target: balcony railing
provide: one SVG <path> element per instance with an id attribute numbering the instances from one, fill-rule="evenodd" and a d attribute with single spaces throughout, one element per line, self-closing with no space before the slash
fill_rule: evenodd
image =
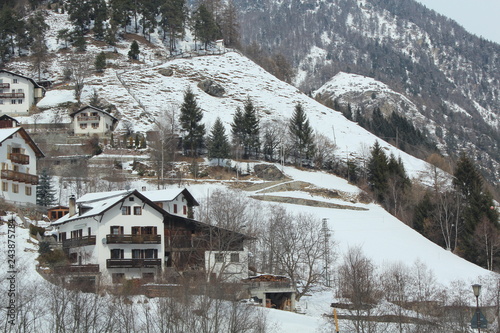
<path id="1" fill-rule="evenodd" d="M 84 121 L 98 121 L 100 120 L 100 116 L 79 116 L 78 115 L 77 120 L 81 122 Z"/>
<path id="2" fill-rule="evenodd" d="M 142 235 L 120 234 L 109 234 L 105 237 L 108 244 L 161 244 L 161 235 Z"/>
<path id="3" fill-rule="evenodd" d="M 70 265 L 58 266 L 54 267 L 54 273 L 59 274 L 73 274 L 94 273 L 99 273 L 99 265 L 97 264 L 90 264 L 88 265 Z"/>
<path id="4" fill-rule="evenodd" d="M 67 239 L 62 241 L 63 248 L 79 247 L 83 246 L 92 245 L 96 245 L 96 236 L 85 236 L 81 238 L 77 238 Z"/>
<path id="5" fill-rule="evenodd" d="M 18 182 L 29 183 L 27 184 L 37 185 L 38 183 L 38 176 L 25 173 L 23 173 L 11 170 L 1 170 L 1 178 L 5 180 L 10 180 Z"/>
<path id="6" fill-rule="evenodd" d="M 27 155 L 19 153 L 10 153 L 9 159 L 14 163 L 21 164 L 29 164 L 29 155 Z"/>
<path id="7" fill-rule="evenodd" d="M 23 93 L 0 93 L 0 98 L 24 98 L 25 96 L 25 94 Z"/>
<path id="8" fill-rule="evenodd" d="M 107 268 L 153 268 L 161 265 L 161 259 L 107 259 Z"/>
<path id="9" fill-rule="evenodd" d="M 10 88 L 10 84 L 8 83 L 0 83 L 0 89 L 6 88 L 8 89 Z"/>

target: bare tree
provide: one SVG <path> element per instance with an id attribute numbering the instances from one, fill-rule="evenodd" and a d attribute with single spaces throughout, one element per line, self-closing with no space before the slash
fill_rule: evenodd
<path id="1" fill-rule="evenodd" d="M 297 292 L 297 300 L 310 291 L 313 285 L 321 281 L 323 268 L 331 262 L 325 262 L 326 255 L 321 222 L 311 215 L 302 214 L 294 215 L 288 214 L 282 206 L 276 206 L 271 209 L 271 215 L 268 226 L 267 231 L 263 236 L 269 256 L 267 267 L 274 271 L 288 275 Z M 333 248 L 333 244 L 330 244 L 330 248 Z"/>
<path id="2" fill-rule="evenodd" d="M 335 153 L 337 146 L 325 135 L 317 133 L 315 137 L 316 141 L 315 143 L 316 147 L 316 153 L 314 158 L 314 162 L 317 167 L 323 168 L 328 164 L 326 163 L 332 162 L 335 158 Z"/>
<path id="3" fill-rule="evenodd" d="M 70 75 L 70 79 L 73 83 L 75 99 L 77 100 L 78 105 L 81 105 L 81 95 L 84 89 L 85 81 L 91 73 L 91 66 L 88 65 L 92 62 L 91 61 L 87 54 L 82 54 L 72 53 L 65 61 L 65 69 Z"/>
<path id="4" fill-rule="evenodd" d="M 382 273 L 381 280 L 385 298 L 392 304 L 389 310 L 391 312 L 397 317 L 397 325 L 400 333 L 407 332 L 409 329 L 408 323 L 405 319 L 408 315 L 409 311 L 406 309 L 408 305 L 411 282 L 412 277 L 410 275 L 408 267 L 401 263 L 395 263 L 390 266 Z"/>

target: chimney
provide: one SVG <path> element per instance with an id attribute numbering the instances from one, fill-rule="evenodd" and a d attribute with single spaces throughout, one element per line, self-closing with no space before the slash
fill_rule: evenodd
<path id="1" fill-rule="evenodd" d="M 76 214 L 76 200 L 74 195 L 71 195 L 69 199 L 69 217 L 71 217 Z"/>

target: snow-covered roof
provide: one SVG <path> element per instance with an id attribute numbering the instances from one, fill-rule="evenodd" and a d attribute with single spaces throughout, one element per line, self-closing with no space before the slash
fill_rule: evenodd
<path id="1" fill-rule="evenodd" d="M 154 202 L 158 202 L 173 201 L 181 194 L 185 196 L 187 200 L 192 202 L 192 205 L 196 206 L 200 205 L 198 203 L 187 189 L 178 189 L 174 188 L 170 189 L 166 189 L 140 192 L 150 200 Z"/>
<path id="2" fill-rule="evenodd" d="M 102 113 L 107 116 L 113 119 L 114 122 L 118 121 L 118 119 L 109 113 L 103 110 L 90 105 L 83 107 L 80 109 L 70 114 L 70 117 L 74 117 L 75 115 L 79 113 L 88 110 L 86 109 L 91 109 Z"/>
<path id="3" fill-rule="evenodd" d="M 35 88 L 40 88 L 45 89 L 39 85 L 38 84 L 38 83 L 31 78 L 24 76 L 20 74 L 15 73 L 4 69 L 0 69 L 0 73 L 5 73 L 16 76 L 29 80 L 33 84 Z"/>
<path id="4" fill-rule="evenodd" d="M 11 137 L 16 133 L 19 132 L 19 133 L 30 147 L 32 148 L 35 153 L 37 157 L 44 157 L 44 154 L 24 129 L 25 128 L 20 127 L 16 127 L 14 128 L 1 128 L 0 131 L 0 144 Z"/>

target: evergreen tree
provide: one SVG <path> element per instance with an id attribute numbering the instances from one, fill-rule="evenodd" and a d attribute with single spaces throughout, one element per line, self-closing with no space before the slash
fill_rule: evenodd
<path id="1" fill-rule="evenodd" d="M 172 53 L 176 48 L 176 40 L 183 37 L 185 29 L 184 28 L 187 17 L 187 13 L 185 0 L 167 0 L 160 6 L 161 19 L 160 24 L 163 29 L 163 39 L 165 39 L 167 34 L 169 38 L 169 49 Z"/>
<path id="2" fill-rule="evenodd" d="M 236 111 L 233 117 L 233 121 L 231 125 L 231 129 L 232 139 L 233 145 L 236 151 L 235 158 L 237 159 L 242 156 L 240 154 L 243 147 L 243 143 L 245 140 L 245 130 L 244 122 L 243 113 L 240 107 L 237 107 Z"/>
<path id="3" fill-rule="evenodd" d="M 225 46 L 229 47 L 238 48 L 240 47 L 240 37 L 238 17 L 238 12 L 233 0 L 229 0 L 227 5 L 223 12 L 221 27 L 221 31 L 222 37 L 224 41 Z"/>
<path id="4" fill-rule="evenodd" d="M 91 4 L 92 8 L 92 14 L 91 18 L 93 19 L 94 23 L 93 31 L 94 33 L 94 37 L 99 40 L 103 40 L 105 33 L 104 24 L 108 17 L 108 9 L 105 0 L 92 0 Z"/>
<path id="5" fill-rule="evenodd" d="M 97 72 L 103 72 L 106 67 L 106 54 L 102 51 L 96 56 L 94 65 Z"/>
<path id="6" fill-rule="evenodd" d="M 205 125 L 200 123 L 203 117 L 202 110 L 198 106 L 193 92 L 188 88 L 184 94 L 184 101 L 181 107 L 180 125 L 182 130 L 186 132 L 184 139 L 184 149 L 189 150 L 190 156 L 197 156 L 197 149 L 203 145 L 203 137 L 205 134 Z"/>
<path id="7" fill-rule="evenodd" d="M 310 160 L 313 158 L 315 151 L 314 136 L 313 131 L 305 114 L 305 112 L 301 104 L 299 103 L 295 106 L 295 110 L 289 123 L 289 131 L 293 147 L 296 164 L 302 165 L 303 159 Z"/>
<path id="8" fill-rule="evenodd" d="M 33 63 L 33 68 L 38 74 L 38 79 L 41 80 L 41 73 L 44 67 L 47 60 L 48 48 L 45 43 L 45 35 L 49 27 L 46 23 L 44 17 L 43 13 L 41 11 L 37 11 L 33 16 L 29 17 L 26 25 L 27 31 L 26 31 L 30 41 L 29 47 L 32 55 Z"/>
<path id="9" fill-rule="evenodd" d="M 134 40 L 132 43 L 129 51 L 128 54 L 129 59 L 136 60 L 138 60 L 140 52 L 138 42 Z"/>
<path id="10" fill-rule="evenodd" d="M 132 0 L 110 0 L 109 2 L 111 10 L 111 24 L 114 28 L 118 26 L 123 28 L 126 34 L 127 30 L 127 26 L 131 23 L 131 14 L 133 10 L 133 4 Z"/>
<path id="11" fill-rule="evenodd" d="M 193 15 L 193 31 L 196 39 L 200 41 L 204 44 L 204 48 L 207 49 L 209 43 L 215 41 L 220 36 L 220 32 L 213 15 L 207 8 L 205 4 L 201 3 L 198 7 Z"/>
<path id="12" fill-rule="evenodd" d="M 463 257 L 468 260 L 479 264 L 478 260 L 479 254 L 479 250 L 474 243 L 473 236 L 476 229 L 482 219 L 486 219 L 490 223 L 496 228 L 498 228 L 498 214 L 496 210 L 490 208 L 494 206 L 490 192 L 484 190 L 483 181 L 481 174 L 472 161 L 465 153 L 462 153 L 457 163 L 454 174 L 453 185 L 456 190 L 460 194 L 462 202 L 462 212 L 461 219 L 463 223 L 463 230 L 459 237 L 459 245 L 460 251 Z"/>
<path id="13" fill-rule="evenodd" d="M 260 128 L 259 121 L 257 115 L 256 110 L 250 98 L 247 99 L 244 105 L 243 118 L 243 129 L 244 133 L 243 137 L 244 155 L 245 158 L 249 158 L 252 153 L 254 153 L 256 157 L 260 150 Z"/>
<path id="14" fill-rule="evenodd" d="M 368 162 L 368 180 L 371 187 L 374 192 L 376 197 L 379 202 L 383 202 L 385 193 L 386 193 L 388 185 L 388 162 L 387 157 L 382 149 L 377 140 L 371 150 L 371 154 L 370 158 Z"/>
<path id="15" fill-rule="evenodd" d="M 208 158 L 217 158 L 218 166 L 220 165 L 220 160 L 230 157 L 230 148 L 228 140 L 226 135 L 224 126 L 222 122 L 219 117 L 216 120 L 216 121 L 211 130 L 211 132 L 207 141 L 208 153 Z"/>
<path id="16" fill-rule="evenodd" d="M 39 183 L 37 186 L 37 195 L 36 200 L 38 205 L 46 207 L 53 205 L 55 201 L 55 191 L 53 188 L 51 181 L 51 176 L 47 175 L 47 170 L 44 169 L 39 177 Z"/>

